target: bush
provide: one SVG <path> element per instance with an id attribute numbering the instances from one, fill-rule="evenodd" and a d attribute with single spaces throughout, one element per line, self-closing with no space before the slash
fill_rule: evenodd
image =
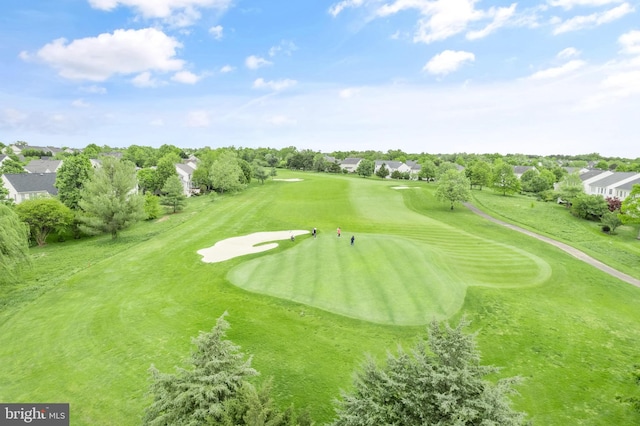
<path id="1" fill-rule="evenodd" d="M 610 233 L 610 227 L 607 225 L 603 225 L 602 227 L 602 231 L 606 233 Z"/>

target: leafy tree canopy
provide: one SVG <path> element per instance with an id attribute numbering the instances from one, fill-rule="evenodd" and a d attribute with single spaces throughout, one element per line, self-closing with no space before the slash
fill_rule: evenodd
<path id="1" fill-rule="evenodd" d="M 182 209 L 186 202 L 186 197 L 184 194 L 183 184 L 178 176 L 170 176 L 167 180 L 162 188 L 163 196 L 161 200 L 161 204 L 170 207 L 174 213 Z"/>
<path id="2" fill-rule="evenodd" d="M 465 177 L 464 173 L 453 169 L 449 169 L 438 178 L 435 194 L 436 199 L 445 202 L 449 202 L 451 210 L 454 210 L 454 204 L 468 201 L 471 196 L 469 179 Z"/>
<path id="3" fill-rule="evenodd" d="M 16 211 L 22 221 L 28 224 L 32 235 L 39 247 L 46 245 L 46 239 L 52 231 L 59 232 L 72 224 L 74 217 L 72 211 L 60 201 L 55 198 L 44 197 L 26 200 L 16 206 Z"/>
<path id="4" fill-rule="evenodd" d="M 73 210 L 77 210 L 81 191 L 84 185 L 89 179 L 93 172 L 92 164 L 87 157 L 83 155 L 74 155 L 66 158 L 56 173 L 56 177 L 55 186 L 58 190 L 58 196 L 61 202 Z"/>

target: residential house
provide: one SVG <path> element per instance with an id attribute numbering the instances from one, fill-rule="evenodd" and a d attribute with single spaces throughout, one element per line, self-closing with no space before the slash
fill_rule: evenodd
<path id="1" fill-rule="evenodd" d="M 410 169 L 410 174 L 412 178 L 413 179 L 417 179 L 418 176 L 421 170 L 421 166 L 418 162 L 410 160 L 406 160 L 406 164 Z"/>
<path id="2" fill-rule="evenodd" d="M 3 174 L 1 178 L 5 187 L 9 192 L 8 198 L 12 199 L 17 204 L 25 200 L 42 196 L 54 196 L 58 193 L 57 189 L 54 185 L 56 180 L 56 173 L 24 173 L 20 174 Z"/>
<path id="3" fill-rule="evenodd" d="M 26 145 L 21 147 L 17 145 L 11 145 L 11 148 L 16 155 L 20 155 L 24 151 L 29 150 L 40 151 L 46 153 L 44 154 L 50 153 L 52 156 L 62 151 L 62 149 L 54 147 L 49 146 L 45 147 L 37 146 Z"/>
<path id="4" fill-rule="evenodd" d="M 402 173 L 411 173 L 411 167 L 406 164 L 399 161 L 385 160 L 375 160 L 374 165 L 375 163 L 374 173 L 378 172 L 378 170 L 382 167 L 383 163 L 389 171 L 389 178 L 392 173 L 396 171 Z"/>
<path id="5" fill-rule="evenodd" d="M 526 171 L 531 170 L 536 168 L 533 166 L 513 166 L 513 169 L 514 173 L 519 180 L 521 177 Z"/>
<path id="6" fill-rule="evenodd" d="M 62 160 L 40 159 L 34 159 L 27 164 L 24 168 L 28 173 L 55 173 L 60 168 L 62 164 Z"/>
<path id="7" fill-rule="evenodd" d="M 585 193 L 589 193 L 589 186 L 594 182 L 605 177 L 609 176 L 614 173 L 610 171 L 606 171 L 598 169 L 592 169 L 579 175 L 583 183 L 583 186 Z"/>
<path id="8" fill-rule="evenodd" d="M 8 159 L 10 158 L 6 155 L 2 154 L 0 154 L 0 166 L 2 166 L 3 162 Z"/>
<path id="9" fill-rule="evenodd" d="M 345 170 L 350 173 L 354 173 L 362 160 L 361 158 L 346 158 L 340 162 L 340 166 L 343 171 Z"/>
<path id="10" fill-rule="evenodd" d="M 637 178 L 626 182 L 618 186 L 614 187 L 614 192 L 613 196 L 618 198 L 621 200 L 625 200 L 629 196 L 632 189 L 634 185 L 640 185 L 640 173 Z"/>
<path id="11" fill-rule="evenodd" d="M 611 174 L 591 182 L 587 187 L 585 192 L 588 194 L 600 195 L 604 197 L 612 197 L 616 196 L 615 191 L 617 187 L 623 186 L 628 183 L 636 180 L 640 177 L 640 173 L 634 172 L 611 172 Z"/>
<path id="12" fill-rule="evenodd" d="M 194 186 L 193 179 L 193 174 L 196 169 L 188 164 L 177 163 L 176 166 L 176 170 L 179 177 L 182 183 L 183 187 L 183 193 L 188 197 L 194 194 L 199 192 L 199 189 Z"/>

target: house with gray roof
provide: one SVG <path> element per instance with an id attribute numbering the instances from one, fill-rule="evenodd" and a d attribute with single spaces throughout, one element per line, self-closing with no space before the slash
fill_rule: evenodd
<path id="1" fill-rule="evenodd" d="M 621 201 L 627 198 L 632 190 L 634 185 L 640 185 L 640 173 L 638 177 L 632 180 L 628 181 L 613 188 L 614 192 L 614 196 L 619 198 Z"/>
<path id="2" fill-rule="evenodd" d="M 354 173 L 362 160 L 361 158 L 346 158 L 340 162 L 340 166 L 342 170 L 345 170 L 350 173 Z"/>
<path id="3" fill-rule="evenodd" d="M 24 173 L 20 174 L 4 174 L 1 176 L 4 186 L 9 192 L 8 198 L 12 199 L 16 204 L 29 199 L 44 196 L 54 196 L 58 193 L 57 189 L 54 185 L 56 180 L 56 173 Z"/>
<path id="4" fill-rule="evenodd" d="M 536 169 L 534 166 L 513 166 L 513 170 L 516 177 L 521 178 L 521 177 L 525 172 L 529 170 Z"/>
<path id="5" fill-rule="evenodd" d="M 27 164 L 24 168 L 28 173 L 55 173 L 59 169 L 62 164 L 62 160 L 42 159 L 34 159 Z"/>
<path id="6" fill-rule="evenodd" d="M 604 197 L 615 197 L 615 188 L 622 186 L 629 182 L 633 181 L 640 178 L 640 173 L 634 172 L 609 172 L 610 174 L 605 175 L 605 173 L 600 174 L 604 176 L 591 182 L 585 187 L 587 194 L 591 194 L 600 195 Z"/>
<path id="7" fill-rule="evenodd" d="M 378 170 L 382 167 L 383 163 L 389 171 L 389 176 L 396 171 L 402 173 L 410 173 L 411 169 L 408 165 L 399 161 L 385 160 L 375 160 L 374 163 L 375 164 L 374 173 L 378 172 Z"/>
<path id="8" fill-rule="evenodd" d="M 200 191 L 195 186 L 192 180 L 195 169 L 190 164 L 176 163 L 176 171 L 182 183 L 183 187 L 183 193 L 188 197 Z"/>

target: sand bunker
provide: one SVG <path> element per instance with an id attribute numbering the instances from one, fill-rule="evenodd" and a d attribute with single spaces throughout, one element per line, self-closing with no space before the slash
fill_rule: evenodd
<path id="1" fill-rule="evenodd" d="M 290 239 L 292 235 L 296 236 L 310 233 L 309 231 L 303 230 L 260 232 L 238 237 L 234 237 L 217 242 L 214 246 L 196 251 L 203 257 L 202 261 L 208 263 L 213 263 L 225 261 L 240 256 L 266 251 L 277 247 L 278 243 L 273 243 L 256 246 L 258 244 L 273 241 Z"/>
<path id="2" fill-rule="evenodd" d="M 275 181 L 294 182 L 298 182 L 303 181 L 303 179 L 297 178 L 291 178 L 289 179 L 272 179 Z"/>

